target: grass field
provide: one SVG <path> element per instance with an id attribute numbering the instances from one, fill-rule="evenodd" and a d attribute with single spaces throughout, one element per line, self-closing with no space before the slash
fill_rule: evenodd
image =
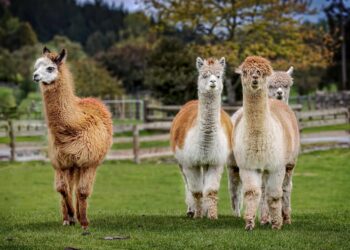
<path id="1" fill-rule="evenodd" d="M 273 231 L 268 227 L 259 226 L 252 232 L 245 232 L 243 218 L 232 218 L 228 197 L 226 172 L 223 176 L 219 204 L 219 219 L 215 221 L 189 219 L 185 217 L 184 191 L 180 172 L 175 164 L 156 162 L 148 162 L 138 165 L 128 162 L 106 162 L 99 170 L 93 195 L 90 201 L 89 216 L 91 223 L 90 234 L 83 236 L 79 226 L 69 227 L 62 227 L 59 209 L 59 196 L 53 189 L 53 172 L 49 164 L 40 162 L 22 163 L 0 163 L 0 249 L 63 249 L 67 247 L 82 249 L 287 249 L 350 249 L 350 150 L 334 150 L 325 152 L 315 152 L 301 156 L 294 176 L 293 205 L 293 224 L 285 226 L 282 231 Z M 107 236 L 130 236 L 130 239 L 109 241 L 100 239 Z"/>

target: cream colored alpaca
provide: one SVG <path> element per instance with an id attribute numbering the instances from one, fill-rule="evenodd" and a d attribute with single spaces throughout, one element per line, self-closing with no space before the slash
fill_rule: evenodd
<path id="1" fill-rule="evenodd" d="M 221 58 L 220 60 L 212 59 L 203 60 L 197 57 L 197 68 L 199 72 L 198 83 L 198 101 L 192 101 L 187 103 L 179 112 L 173 120 L 171 131 L 171 143 L 172 149 L 179 164 L 184 178 L 186 191 L 186 201 L 188 208 L 187 214 L 196 218 L 201 217 L 206 212 L 209 219 L 217 219 L 217 195 L 223 170 L 230 154 L 232 155 L 232 145 L 231 141 L 232 131 L 232 124 L 229 117 L 221 108 L 221 95 L 223 87 L 223 78 L 225 66 L 225 59 Z"/>
<path id="2" fill-rule="evenodd" d="M 229 168 L 230 180 L 231 185 L 230 188 L 233 208 L 239 207 L 239 199 L 232 199 L 240 196 L 239 184 L 241 178 L 245 205 L 244 217 L 246 222 L 246 230 L 252 230 L 255 225 L 255 218 L 261 195 L 263 182 L 265 183 L 265 187 L 269 213 L 271 217 L 272 228 L 276 229 L 280 229 L 282 225 L 282 198 L 283 192 L 282 188 L 286 171 L 286 165 L 293 169 L 299 150 L 299 132 L 296 118 L 292 110 L 284 103 L 280 101 L 268 98 L 268 90 L 267 77 L 273 72 L 269 62 L 264 58 L 252 56 L 247 58 L 240 67 L 243 92 L 243 107 L 233 117 L 234 132 L 233 135 L 233 148 L 235 164 Z M 290 192 L 291 186 L 284 186 Z M 235 188 L 232 183 L 238 184 Z M 239 172 L 236 170 L 239 165 Z"/>
<path id="3" fill-rule="evenodd" d="M 283 101 L 288 104 L 289 100 L 290 89 L 293 84 L 293 80 L 292 75 L 294 67 L 292 65 L 286 72 L 284 71 L 274 71 L 271 76 L 270 75 L 267 79 L 269 88 L 269 97 L 275 99 Z"/>

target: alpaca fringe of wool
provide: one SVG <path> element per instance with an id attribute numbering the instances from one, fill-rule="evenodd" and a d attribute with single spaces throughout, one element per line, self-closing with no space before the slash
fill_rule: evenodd
<path id="1" fill-rule="evenodd" d="M 38 59 L 35 64 L 35 71 L 33 75 L 34 80 L 40 84 L 48 130 L 49 157 L 55 171 L 55 187 L 62 197 L 61 205 L 63 220 L 63 225 L 71 225 L 75 223 L 75 214 L 82 227 L 86 229 L 89 224 L 87 216 L 87 199 L 91 195 L 97 168 L 103 160 L 112 144 L 112 140 L 113 130 L 111 116 L 104 104 L 96 99 L 90 98 L 81 99 L 74 95 L 73 80 L 71 74 L 65 62 L 67 54 L 65 49 L 59 54 L 50 52 L 45 46 L 43 52 L 43 56 Z M 73 205 L 73 195 L 75 191 L 76 204 L 75 209 Z"/>

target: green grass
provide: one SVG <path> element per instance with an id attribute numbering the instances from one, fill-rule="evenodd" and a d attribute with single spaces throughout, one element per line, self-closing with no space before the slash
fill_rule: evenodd
<path id="1" fill-rule="evenodd" d="M 91 222 L 90 235 L 82 236 L 80 226 L 62 227 L 59 209 L 59 196 L 53 189 L 53 171 L 48 163 L 35 162 L 21 163 L 0 162 L 0 249 L 63 249 L 68 246 L 83 249 L 254 249 L 348 249 L 350 234 L 350 150 L 333 150 L 324 152 L 318 152 L 302 155 L 299 159 L 294 178 L 293 203 L 293 224 L 285 226 L 282 231 L 273 231 L 268 227 L 259 226 L 252 232 L 245 232 L 243 218 L 232 218 L 228 197 L 226 173 L 223 175 L 221 188 L 219 194 L 219 219 L 215 221 L 189 219 L 185 217 L 184 190 L 180 171 L 176 165 L 157 162 L 149 162 L 138 165 L 128 162 L 105 162 L 98 172 L 93 195 L 90 200 L 89 217 Z M 107 241 L 102 239 L 103 236 L 130 236 L 130 239 L 121 241 Z"/>
<path id="2" fill-rule="evenodd" d="M 344 124 L 328 126 L 316 127 L 308 128 L 304 128 L 302 131 L 302 133 L 315 133 L 322 132 L 335 131 L 350 130 L 350 124 L 348 123 L 349 124 Z"/>
<path id="3" fill-rule="evenodd" d="M 19 136 L 15 138 L 16 143 L 17 142 L 30 142 L 45 141 L 45 137 L 43 136 Z M 10 141 L 9 137 L 0 137 L 0 144 L 8 144 Z"/>
<path id="4" fill-rule="evenodd" d="M 169 140 L 165 141 L 154 141 L 140 142 L 140 148 L 144 148 L 159 147 L 166 147 L 170 145 L 170 144 Z M 129 142 L 125 143 L 115 143 L 112 145 L 112 149 L 116 150 L 127 149 L 131 149 L 133 148 L 133 144 L 132 142 Z"/>

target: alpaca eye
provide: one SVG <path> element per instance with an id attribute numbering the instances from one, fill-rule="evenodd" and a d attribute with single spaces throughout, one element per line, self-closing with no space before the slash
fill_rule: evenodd
<path id="1" fill-rule="evenodd" d="M 220 77 L 220 75 L 217 75 L 218 80 Z"/>
<path id="2" fill-rule="evenodd" d="M 204 78 L 202 79 L 205 79 L 209 76 L 206 74 L 205 73 L 202 77 Z"/>
<path id="3" fill-rule="evenodd" d="M 47 71 L 50 73 L 54 71 L 55 68 L 53 67 L 47 67 Z"/>
<path id="4" fill-rule="evenodd" d="M 260 74 L 260 70 L 257 70 L 257 73 L 260 77 L 261 72 Z"/>

